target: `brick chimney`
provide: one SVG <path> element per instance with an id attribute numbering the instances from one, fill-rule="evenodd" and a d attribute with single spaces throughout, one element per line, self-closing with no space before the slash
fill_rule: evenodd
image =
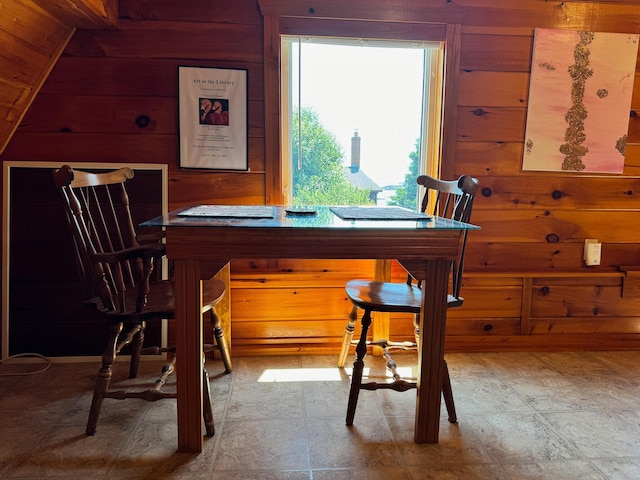
<path id="1" fill-rule="evenodd" d="M 360 147 L 361 139 L 358 135 L 358 131 L 356 130 L 351 140 L 351 164 L 350 168 L 352 173 L 358 172 L 360 168 Z"/>

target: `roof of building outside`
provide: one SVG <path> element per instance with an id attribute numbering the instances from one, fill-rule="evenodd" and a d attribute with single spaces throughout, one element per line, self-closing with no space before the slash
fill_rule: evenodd
<path id="1" fill-rule="evenodd" d="M 353 185 L 362 189 L 370 191 L 377 192 L 382 191 L 382 188 L 369 177 L 360 169 L 354 172 L 353 173 L 352 167 L 348 166 L 349 167 L 345 167 L 345 171 L 348 181 Z"/>

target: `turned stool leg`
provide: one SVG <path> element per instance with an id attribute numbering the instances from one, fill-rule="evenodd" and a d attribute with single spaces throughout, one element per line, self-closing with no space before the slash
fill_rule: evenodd
<path id="1" fill-rule="evenodd" d="M 212 409 L 210 386 L 208 373 L 205 367 L 205 358 L 203 354 L 202 382 L 203 382 L 202 388 L 203 394 L 203 414 L 205 426 L 206 434 L 208 436 L 213 436 L 215 433 L 214 419 Z"/>
<path id="2" fill-rule="evenodd" d="M 356 359 L 353 366 L 351 385 L 349 396 L 346 420 L 346 425 L 352 425 L 357 404 L 364 368 L 364 358 L 367 352 L 367 336 L 368 330 L 371 324 L 371 312 L 367 309 L 362 318 L 362 329 L 359 341 L 356 347 Z"/>
<path id="3" fill-rule="evenodd" d="M 130 367 L 129 378 L 136 378 L 138 372 L 141 355 L 142 348 L 144 343 L 146 322 L 141 322 L 140 329 L 133 337 L 131 345 L 132 347 L 132 352 L 130 362 Z"/>
<path id="4" fill-rule="evenodd" d="M 219 350 L 225 369 L 225 373 L 230 373 L 232 370 L 232 364 L 229 346 L 221 326 L 221 322 L 219 317 L 213 308 L 209 311 L 211 316 L 210 320 L 213 327 L 215 342 Z"/>
<path id="5" fill-rule="evenodd" d="M 109 341 L 102 355 L 102 364 L 95 381 L 94 390 L 89 416 L 86 428 L 86 435 L 92 435 L 95 433 L 99 416 L 105 393 L 109 386 L 112 375 L 112 365 L 116 356 L 118 338 L 123 329 L 123 322 L 115 322 L 111 324 Z"/>
<path id="6" fill-rule="evenodd" d="M 348 323 L 346 327 L 344 332 L 342 345 L 338 360 L 338 367 L 341 368 L 345 366 L 347 354 L 352 341 L 354 333 L 355 325 L 357 318 L 358 309 L 355 305 L 348 316 Z"/>

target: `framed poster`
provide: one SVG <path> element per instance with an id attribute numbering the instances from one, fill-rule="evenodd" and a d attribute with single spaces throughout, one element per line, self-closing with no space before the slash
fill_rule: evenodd
<path id="1" fill-rule="evenodd" d="M 639 34 L 605 33 L 561 30 L 535 29 L 527 115 L 523 170 L 608 173 L 619 174 L 623 171 L 630 111 L 637 60 Z"/>
<path id="2" fill-rule="evenodd" d="M 200 169 L 248 170 L 248 156 L 247 95 L 248 89 L 246 69 L 227 69 L 203 67 L 178 66 L 179 105 L 180 167 Z"/>

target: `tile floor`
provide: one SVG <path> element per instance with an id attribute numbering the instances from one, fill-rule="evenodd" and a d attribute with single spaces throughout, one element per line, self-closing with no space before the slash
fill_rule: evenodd
<path id="1" fill-rule="evenodd" d="M 368 479 L 640 479 L 640 352 L 588 352 L 580 353 L 488 353 L 447 355 L 460 422 L 449 425 L 443 412 L 439 445 L 416 445 L 412 440 L 415 391 L 401 393 L 390 391 L 362 392 L 353 428 L 344 425 L 349 371 L 335 368 L 335 356 L 307 356 L 235 358 L 234 374 L 223 375 L 220 362 L 209 361 L 217 435 L 206 439 L 202 455 L 176 453 L 175 402 L 170 400 L 153 403 L 106 400 L 96 436 L 86 437 L 84 432 L 96 363 L 54 363 L 45 374 L 17 377 L 0 377 L 0 478 L 35 480 L 44 478 L 124 480 L 128 479 L 299 480 Z M 142 378 L 125 383 L 145 382 L 155 370 L 155 362 L 144 362 Z M 374 375 L 384 371 L 380 359 L 368 359 Z M 0 373 L 28 368 L 34 365 L 0 365 Z M 398 357 L 404 365 L 412 356 Z M 126 375 L 126 365 L 117 369 Z"/>

